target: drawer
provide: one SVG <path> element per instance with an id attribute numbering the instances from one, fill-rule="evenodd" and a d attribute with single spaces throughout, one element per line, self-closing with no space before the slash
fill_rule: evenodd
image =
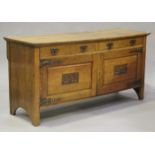
<path id="1" fill-rule="evenodd" d="M 104 75 L 103 79 L 104 81 L 104 85 L 113 83 L 118 82 L 120 82 L 128 80 L 132 80 L 136 79 L 137 75 L 137 55 L 133 55 L 133 56 L 124 57 L 120 58 L 105 60 L 103 66 L 104 71 Z"/>
<path id="2" fill-rule="evenodd" d="M 40 48 L 40 59 L 47 59 L 53 57 L 55 57 L 61 55 L 69 55 L 70 53 L 70 47 L 67 43 L 66 45 L 55 45 L 51 46 L 43 47 Z"/>
<path id="3" fill-rule="evenodd" d="M 51 57 L 61 56 L 72 55 L 76 54 L 85 53 L 92 52 L 97 50 L 97 44 L 95 43 L 76 43 L 74 44 L 70 44 L 56 45 L 45 47 L 40 48 L 40 58 L 42 59 L 53 58 Z"/>
<path id="4" fill-rule="evenodd" d="M 143 45 L 144 42 L 144 38 L 142 37 L 138 38 L 134 38 L 124 39 L 117 40 L 107 41 L 103 41 L 99 42 L 98 47 L 99 50 L 110 50 L 120 48 L 124 48 L 138 46 Z"/>
<path id="5" fill-rule="evenodd" d="M 134 55 L 141 54 L 144 52 L 144 48 L 141 46 L 133 46 L 135 47 L 127 48 L 119 49 L 107 50 L 103 52 L 104 59 L 112 59 L 121 57 L 130 56 Z"/>

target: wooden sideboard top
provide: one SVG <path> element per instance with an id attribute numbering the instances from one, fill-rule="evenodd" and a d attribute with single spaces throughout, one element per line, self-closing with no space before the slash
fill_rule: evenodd
<path id="1" fill-rule="evenodd" d="M 18 42 L 30 45 L 37 46 L 52 44 L 67 43 L 75 42 L 90 41 L 106 40 L 111 39 L 116 39 L 132 37 L 145 36 L 151 34 L 149 33 L 139 31 L 124 29 L 110 29 L 108 30 L 104 30 L 92 32 L 85 32 L 75 33 L 57 34 L 48 35 L 32 36 L 12 36 L 4 37 L 5 40 L 9 41 Z"/>

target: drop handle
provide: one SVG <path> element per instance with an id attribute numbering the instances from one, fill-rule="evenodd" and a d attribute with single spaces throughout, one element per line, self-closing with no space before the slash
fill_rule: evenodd
<path id="1" fill-rule="evenodd" d="M 52 56 L 53 55 L 57 55 L 58 51 L 58 48 L 52 48 L 50 49 L 51 51 Z"/>
<path id="2" fill-rule="evenodd" d="M 109 50 L 113 48 L 113 44 L 114 43 L 110 42 L 108 44 L 107 42 L 107 47 Z"/>
<path id="3" fill-rule="evenodd" d="M 129 46 L 133 46 L 136 45 L 136 41 L 137 40 L 133 39 L 131 40 L 130 40 L 129 44 L 131 45 Z"/>
<path id="4" fill-rule="evenodd" d="M 83 52 L 81 53 L 85 52 L 88 47 L 87 45 L 82 45 L 84 46 L 80 46 L 80 52 Z"/>

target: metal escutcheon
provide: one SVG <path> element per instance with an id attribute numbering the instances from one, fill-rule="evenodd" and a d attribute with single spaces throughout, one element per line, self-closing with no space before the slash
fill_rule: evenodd
<path id="1" fill-rule="evenodd" d="M 107 42 L 107 47 L 109 50 L 112 49 L 113 45 L 112 41 L 111 43 L 110 41 L 108 44 Z"/>
<path id="2" fill-rule="evenodd" d="M 131 39 L 133 40 L 130 40 L 129 44 L 130 42 L 130 46 L 134 46 L 136 44 L 136 40 L 135 39 Z"/>
<path id="3" fill-rule="evenodd" d="M 82 45 L 84 46 L 80 46 L 80 52 L 85 52 L 88 47 L 87 45 Z"/>
<path id="4" fill-rule="evenodd" d="M 58 48 L 51 48 L 51 54 L 53 55 L 57 55 L 58 51 Z"/>

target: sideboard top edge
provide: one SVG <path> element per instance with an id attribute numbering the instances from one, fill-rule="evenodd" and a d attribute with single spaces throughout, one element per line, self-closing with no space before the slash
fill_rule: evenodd
<path id="1" fill-rule="evenodd" d="M 48 35 L 22 36 L 8 36 L 3 38 L 7 41 L 21 43 L 36 47 L 41 46 L 53 44 L 71 43 L 78 42 L 99 41 L 104 40 L 119 39 L 135 37 L 139 37 L 146 36 L 150 35 L 152 33 L 149 33 L 138 31 L 123 29 L 113 29 L 109 30 L 105 30 L 93 32 L 79 32 L 75 33 L 57 34 Z"/>

